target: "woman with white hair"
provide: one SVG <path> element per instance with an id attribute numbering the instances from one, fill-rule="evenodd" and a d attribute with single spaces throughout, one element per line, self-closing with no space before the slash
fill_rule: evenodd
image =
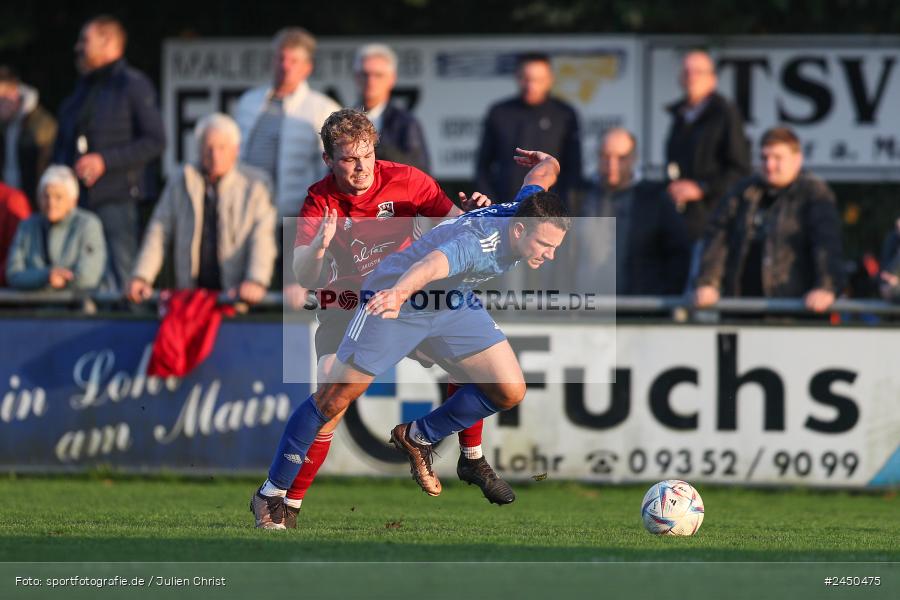
<path id="1" fill-rule="evenodd" d="M 195 137 L 199 145 L 200 165 L 187 164 L 170 178 L 148 225 L 134 271 L 125 293 L 132 302 L 139 302 L 151 296 L 153 283 L 159 273 L 169 242 L 173 243 L 176 287 L 180 289 L 202 288 L 229 291 L 247 303 L 253 304 L 262 299 L 271 280 L 276 254 L 275 233 L 276 211 L 271 199 L 269 178 L 263 171 L 238 162 L 240 131 L 233 118 L 221 113 L 214 113 L 203 118 L 195 127 Z"/>
<path id="2" fill-rule="evenodd" d="M 39 181 L 37 193 L 40 212 L 19 224 L 7 261 L 7 281 L 11 287 L 23 290 L 50 289 L 93 289 L 99 285 L 106 268 L 107 254 L 101 223 L 97 216 L 77 207 L 79 192 L 78 181 L 70 168 L 60 165 L 52 165 L 46 169 Z"/>

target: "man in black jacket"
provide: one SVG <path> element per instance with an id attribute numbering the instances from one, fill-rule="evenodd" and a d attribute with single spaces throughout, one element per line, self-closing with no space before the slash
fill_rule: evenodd
<path id="1" fill-rule="evenodd" d="M 670 182 L 668 190 L 685 219 L 692 240 L 701 239 L 710 210 L 735 182 L 751 173 L 749 146 L 743 130 L 742 119 L 736 107 L 716 91 L 717 79 L 713 62 L 707 52 L 693 51 L 684 56 L 680 82 L 685 93 L 684 97 L 668 107 L 673 119 L 666 143 L 666 174 Z"/>
<path id="2" fill-rule="evenodd" d="M 788 127 L 776 127 L 765 132 L 761 140 L 762 172 L 740 182 L 718 204 L 707 233 L 697 285 L 695 302 L 700 307 L 716 304 L 720 296 L 753 297 L 804 297 L 806 307 L 813 312 L 824 312 L 831 306 L 842 284 L 842 247 L 840 221 L 833 192 L 823 180 L 802 170 L 803 158 L 799 139 Z"/>
<path id="3" fill-rule="evenodd" d="M 482 139 L 476 163 L 476 189 L 498 201 L 505 202 L 513 198 L 527 172 L 526 168 L 517 165 L 511 158 L 514 148 L 539 148 L 558 158 L 563 169 L 554 190 L 563 200 L 569 200 L 568 194 L 580 188 L 582 177 L 582 163 L 581 144 L 577 115 L 572 106 L 549 95 L 555 80 L 549 57 L 543 54 L 529 54 L 520 58 L 517 71 L 517 81 L 520 91 L 518 96 L 499 102 L 491 107 L 485 120 Z"/>
<path id="4" fill-rule="evenodd" d="M 613 254 L 606 249 L 612 236 L 605 231 L 603 221 L 583 217 L 615 217 L 616 295 L 680 295 L 685 289 L 690 251 L 690 244 L 685 226 L 663 184 L 633 180 L 637 153 L 636 140 L 630 132 L 621 128 L 614 128 L 606 133 L 601 141 L 598 166 L 599 180 L 582 199 L 576 213 L 575 241 L 573 245 L 577 250 L 577 278 L 581 292 L 608 291 L 596 289 L 597 260 Z"/>
<path id="5" fill-rule="evenodd" d="M 362 107 L 370 121 L 374 124 L 379 135 L 379 141 L 376 151 L 377 158 L 409 165 L 428 173 L 430 164 L 423 128 L 413 114 L 391 102 L 391 95 L 397 80 L 397 56 L 390 47 L 382 44 L 370 44 L 360 48 L 355 55 L 354 66 L 355 77 L 362 97 Z"/>
<path id="6" fill-rule="evenodd" d="M 71 166 L 75 171 L 83 187 L 79 202 L 98 215 L 102 222 L 116 285 L 121 289 L 131 272 L 138 247 L 139 228 L 137 202 L 152 194 L 150 178 L 145 171 L 147 164 L 160 156 L 165 144 L 162 120 L 156 104 L 156 92 L 151 82 L 144 74 L 129 66 L 124 58 L 126 33 L 120 22 L 111 17 L 99 16 L 84 24 L 75 48 L 77 66 L 81 76 L 72 94 L 64 100 L 59 113 L 59 131 L 54 150 L 54 162 Z"/>

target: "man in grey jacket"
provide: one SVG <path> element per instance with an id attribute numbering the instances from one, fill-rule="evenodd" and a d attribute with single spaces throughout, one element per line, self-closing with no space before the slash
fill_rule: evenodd
<path id="1" fill-rule="evenodd" d="M 79 188 L 75 175 L 67 166 L 53 165 L 45 171 L 38 185 L 38 196 L 41 213 L 33 215 L 19 225 L 7 259 L 7 281 L 11 287 L 22 290 L 53 289 L 74 289 L 85 290 L 97 287 L 105 271 L 106 259 L 106 248 L 100 219 L 90 212 L 77 208 Z"/>
<path id="2" fill-rule="evenodd" d="M 171 178 L 158 203 L 148 226 L 132 277 L 126 291 L 130 301 L 139 302 L 151 296 L 153 282 L 160 271 L 168 242 L 173 242 L 176 286 L 180 289 L 199 288 L 227 290 L 250 305 L 262 299 L 271 280 L 276 253 L 275 238 L 276 210 L 272 202 L 268 176 L 263 171 L 237 162 L 241 133 L 232 118 L 219 112 L 203 118 L 196 127 L 196 137 L 200 146 L 201 166 L 188 164 Z"/>

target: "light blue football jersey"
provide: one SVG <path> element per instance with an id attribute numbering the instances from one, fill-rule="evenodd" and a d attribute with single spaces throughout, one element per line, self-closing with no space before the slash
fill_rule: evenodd
<path id="1" fill-rule="evenodd" d="M 533 194 L 544 190 L 540 186 L 528 185 L 521 188 L 513 202 L 499 204 L 471 211 L 461 216 L 443 221 L 407 248 L 382 260 L 376 269 L 364 281 L 362 288 L 366 292 L 372 292 L 392 287 L 411 266 L 435 250 L 442 252 L 448 259 L 450 270 L 447 278 L 429 285 L 426 289 L 456 290 L 467 296 L 478 284 L 501 275 L 516 265 L 518 261 L 511 252 L 508 229 L 510 218 L 515 215 L 520 202 Z"/>

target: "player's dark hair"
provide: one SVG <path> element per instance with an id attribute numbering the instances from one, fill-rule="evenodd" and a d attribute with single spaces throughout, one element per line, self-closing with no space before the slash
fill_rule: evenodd
<path id="1" fill-rule="evenodd" d="M 320 134 L 325 152 L 329 157 L 333 157 L 336 146 L 349 142 L 370 142 L 373 148 L 377 145 L 378 135 L 374 126 L 364 113 L 353 109 L 343 109 L 334 112 L 327 118 L 321 129 Z"/>
<path id="2" fill-rule="evenodd" d="M 521 69 L 524 65 L 535 62 L 541 62 L 551 66 L 551 60 L 549 54 L 538 52 L 529 52 L 518 55 L 516 63 L 517 71 Z"/>
<path id="3" fill-rule="evenodd" d="M 533 194 L 521 201 L 515 214 L 515 218 L 523 218 L 527 229 L 532 224 L 548 223 L 564 231 L 568 231 L 572 224 L 572 220 L 565 204 L 556 194 L 551 192 L 542 191 Z"/>

